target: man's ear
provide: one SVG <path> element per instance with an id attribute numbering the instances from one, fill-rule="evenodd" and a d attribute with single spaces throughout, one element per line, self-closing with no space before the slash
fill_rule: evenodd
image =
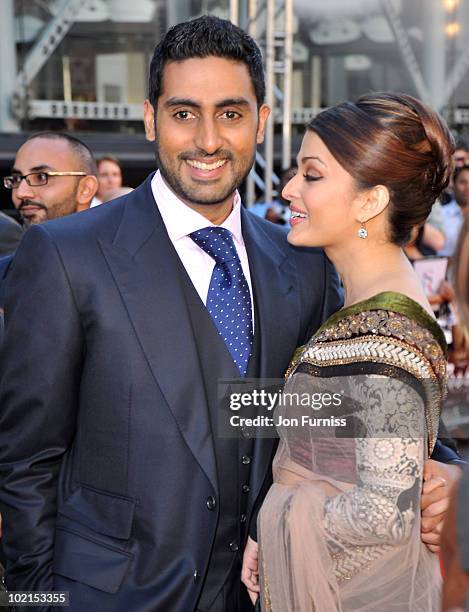
<path id="1" fill-rule="evenodd" d="M 256 140 L 257 144 L 261 144 L 264 140 L 266 122 L 271 112 L 269 107 L 264 103 L 260 108 L 258 112 L 258 116 L 259 118 L 257 131 Z"/>
<path id="2" fill-rule="evenodd" d="M 90 206 L 92 200 L 96 193 L 98 189 L 98 182 L 97 178 L 93 175 L 87 175 L 81 179 L 78 187 L 76 196 L 77 206 L 77 212 L 88 209 Z"/>
<path id="3" fill-rule="evenodd" d="M 376 185 L 363 194 L 357 207 L 356 216 L 356 220 L 361 223 L 365 223 L 376 217 L 384 211 L 389 204 L 390 196 L 388 188 L 382 185 Z"/>
<path id="4" fill-rule="evenodd" d="M 152 142 L 156 140 L 155 119 L 155 115 L 153 106 L 147 98 L 144 102 L 144 120 L 146 139 Z"/>

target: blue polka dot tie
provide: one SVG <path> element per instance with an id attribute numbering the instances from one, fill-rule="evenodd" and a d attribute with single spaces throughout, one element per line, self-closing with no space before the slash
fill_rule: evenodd
<path id="1" fill-rule="evenodd" d="M 215 260 L 215 266 L 213 270 L 207 297 L 207 308 L 236 365 L 242 376 L 245 376 L 252 349 L 253 338 L 251 300 L 249 286 L 242 270 L 241 263 L 230 231 L 222 227 L 214 226 L 195 231 L 189 235 L 197 245 Z"/>

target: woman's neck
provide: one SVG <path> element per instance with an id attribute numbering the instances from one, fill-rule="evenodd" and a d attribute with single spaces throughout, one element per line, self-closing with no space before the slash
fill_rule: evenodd
<path id="1" fill-rule="evenodd" d="M 327 255 L 334 265 L 341 278 L 345 291 L 345 307 L 369 298 L 381 292 L 391 290 L 397 290 L 399 286 L 399 279 L 413 273 L 411 266 L 400 247 L 390 243 L 377 243 L 362 244 L 358 249 L 356 244 L 351 248 L 338 246 L 325 249 Z"/>

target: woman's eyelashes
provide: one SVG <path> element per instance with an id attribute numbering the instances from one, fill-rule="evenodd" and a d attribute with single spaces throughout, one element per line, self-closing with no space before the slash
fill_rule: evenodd
<path id="1" fill-rule="evenodd" d="M 308 182 L 312 182 L 320 180 L 323 177 L 307 173 L 304 173 L 303 175 L 304 179 Z"/>

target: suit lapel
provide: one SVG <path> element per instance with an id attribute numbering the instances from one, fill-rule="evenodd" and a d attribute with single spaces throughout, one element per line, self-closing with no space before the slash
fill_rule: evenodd
<path id="1" fill-rule="evenodd" d="M 101 242 L 102 249 L 126 307 L 132 325 L 156 381 L 167 402 L 188 446 L 217 491 L 216 466 L 206 397 L 203 385 L 199 359 L 189 315 L 179 279 L 180 275 L 178 257 L 170 241 L 153 197 L 151 189 L 151 176 L 141 186 L 129 195 L 120 226 L 112 243 Z"/>
<path id="2" fill-rule="evenodd" d="M 243 210 L 242 215 L 243 234 L 249 259 L 249 264 L 259 324 L 259 329 L 255 331 L 260 335 L 260 357 L 259 378 L 282 378 L 286 367 L 286 362 L 294 352 L 299 332 L 300 320 L 300 308 L 297 270 L 292 257 L 288 252 L 288 246 L 283 250 L 273 242 L 264 229 L 252 215 Z M 249 500 L 248 513 L 250 511 L 269 469 L 270 469 L 275 440 L 271 438 L 257 437 L 254 444 L 254 460 L 251 467 L 250 486 L 252 493 Z"/>

